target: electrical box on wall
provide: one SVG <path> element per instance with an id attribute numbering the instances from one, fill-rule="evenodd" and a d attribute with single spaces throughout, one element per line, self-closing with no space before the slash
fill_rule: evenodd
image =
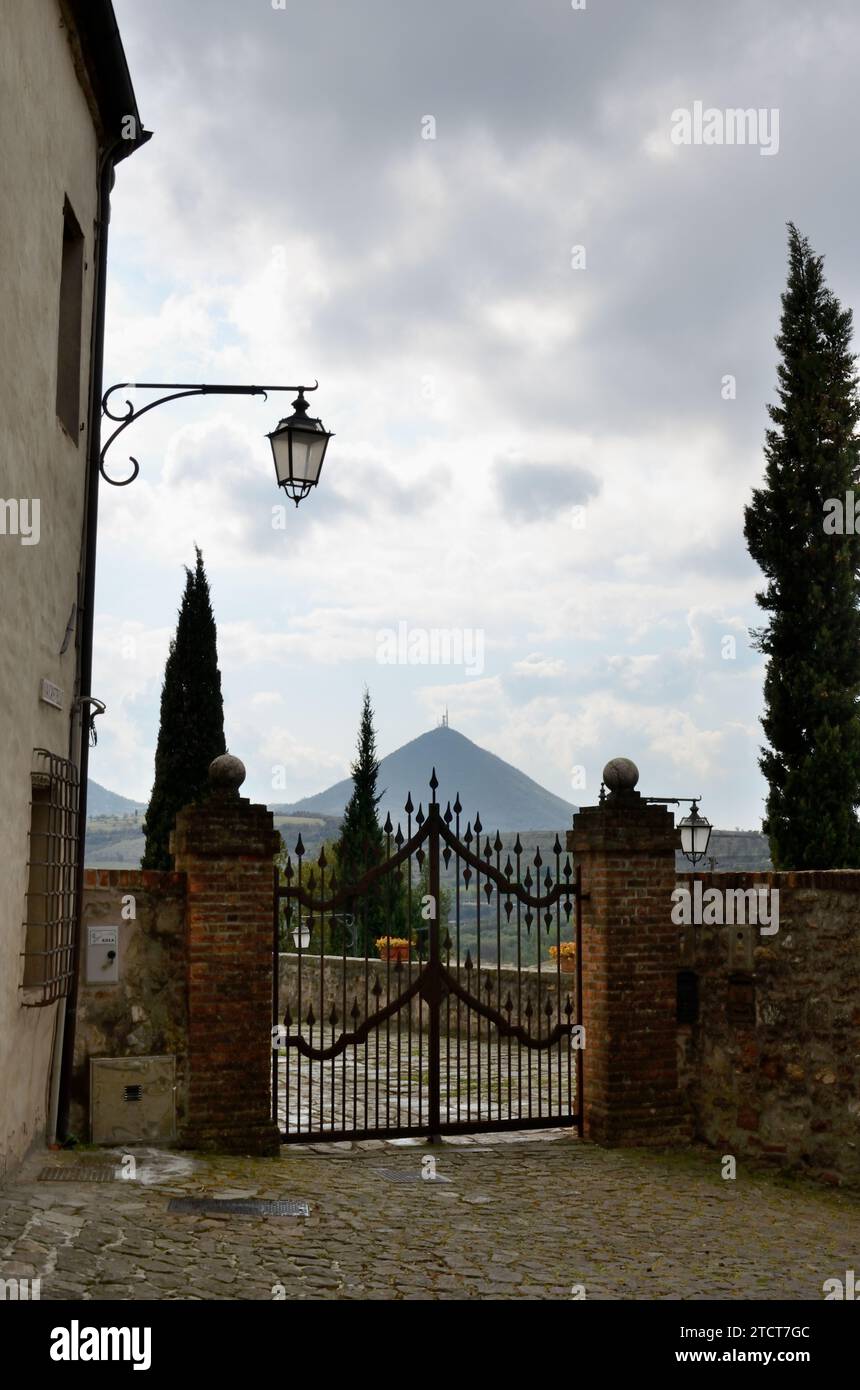
<path id="1" fill-rule="evenodd" d="M 119 929 L 115 925 L 102 927 L 88 927 L 87 933 L 86 980 L 88 984 L 106 984 L 117 983 L 119 979 L 118 945 Z"/>
<path id="2" fill-rule="evenodd" d="M 140 1142 L 153 1143 L 164 1142 L 175 1138 L 175 1055 L 119 1058 L 92 1058 L 90 1062 L 90 1104 L 91 1142 L 98 1144 L 112 1145 Z"/>

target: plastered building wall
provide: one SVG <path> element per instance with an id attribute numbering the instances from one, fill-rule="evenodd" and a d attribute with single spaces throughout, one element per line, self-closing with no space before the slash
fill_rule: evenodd
<path id="1" fill-rule="evenodd" d="M 81 317 L 80 420 L 86 420 L 94 276 L 93 238 L 97 204 L 97 135 L 58 0 L 0 0 L 0 127 L 3 133 L 0 245 L 3 249 L 0 283 L 0 498 L 30 503 L 25 519 L 31 535 L 0 533 L 0 857 L 3 885 L 0 895 L 0 1173 L 12 1170 L 45 1131 L 57 1004 L 39 1008 L 22 1007 L 21 985 L 33 749 L 42 747 L 77 762 L 78 751 L 69 745 L 78 653 L 76 632 L 60 656 L 69 617 L 76 603 L 84 511 L 87 429 L 71 438 L 56 414 L 57 358 L 64 201 L 68 198 L 84 237 L 83 301 Z M 40 679 L 47 678 L 64 691 L 62 711 L 39 700 Z"/>

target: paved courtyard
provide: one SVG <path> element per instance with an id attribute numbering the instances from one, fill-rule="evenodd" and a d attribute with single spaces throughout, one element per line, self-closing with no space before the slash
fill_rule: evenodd
<path id="1" fill-rule="evenodd" d="M 392 1030 L 389 1036 L 382 1030 L 373 1032 L 366 1048 L 348 1049 L 333 1060 L 318 1062 L 281 1048 L 279 1058 L 278 1115 L 282 1133 L 293 1135 L 362 1129 L 425 1128 L 429 1109 L 429 1063 L 426 1038 Z M 541 1120 L 548 1124 L 574 1112 L 576 1093 L 575 1056 L 567 1041 L 546 1050 L 532 1050 L 507 1040 L 466 1039 L 443 1035 L 440 1050 L 440 1112 L 444 1123 Z M 302 1034 L 318 1047 L 319 1038 Z"/>
<path id="2" fill-rule="evenodd" d="M 43 1168 L 123 1167 L 117 1151 L 37 1154 L 0 1190 L 0 1278 L 41 1278 L 41 1299 L 569 1299 L 578 1284 L 589 1299 L 820 1299 L 824 1279 L 860 1269 L 860 1203 L 848 1196 L 741 1170 L 735 1182 L 721 1180 L 719 1155 L 699 1151 L 681 1154 L 602 1150 L 565 1133 L 471 1138 L 432 1147 L 412 1141 L 283 1149 L 280 1159 L 208 1158 L 137 1149 L 135 1178 L 100 1182 L 38 1180 Z M 169 1201 L 181 1197 L 290 1199 L 308 1204 L 309 1215 L 269 1217 L 167 1211 Z M 424 1178 L 428 1158 L 435 1160 L 437 1178 Z"/>

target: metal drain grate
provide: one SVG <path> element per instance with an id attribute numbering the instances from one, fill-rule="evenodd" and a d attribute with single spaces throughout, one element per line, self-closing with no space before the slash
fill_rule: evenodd
<path id="1" fill-rule="evenodd" d="M 388 1180 L 397 1183 L 421 1183 L 426 1186 L 431 1186 L 435 1183 L 450 1183 L 452 1178 L 438 1174 L 433 1177 L 425 1178 L 420 1171 L 375 1166 L 375 1171 Z"/>
<path id="2" fill-rule="evenodd" d="M 104 1182 L 109 1182 L 117 1180 L 117 1169 L 112 1165 L 89 1163 L 88 1164 L 45 1167 L 39 1172 L 37 1180 L 41 1182 L 71 1182 L 75 1183 Z"/>
<path id="3" fill-rule="evenodd" d="M 187 1198 L 186 1198 L 173 1198 L 169 1203 L 167 1211 L 192 1214 L 209 1213 L 272 1216 L 310 1216 L 310 1208 L 307 1202 L 288 1200 Z"/>

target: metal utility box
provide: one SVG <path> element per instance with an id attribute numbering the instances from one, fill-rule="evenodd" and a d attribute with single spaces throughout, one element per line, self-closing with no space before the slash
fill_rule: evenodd
<path id="1" fill-rule="evenodd" d="M 119 963 L 118 956 L 119 928 L 115 926 L 100 926 L 87 928 L 86 983 L 95 985 L 118 983 L 119 977 Z"/>
<path id="2" fill-rule="evenodd" d="M 91 1058 L 90 1063 L 90 1111 L 91 1141 L 97 1144 L 114 1145 L 140 1142 L 161 1143 L 175 1138 L 175 1055 L 120 1058 Z"/>

